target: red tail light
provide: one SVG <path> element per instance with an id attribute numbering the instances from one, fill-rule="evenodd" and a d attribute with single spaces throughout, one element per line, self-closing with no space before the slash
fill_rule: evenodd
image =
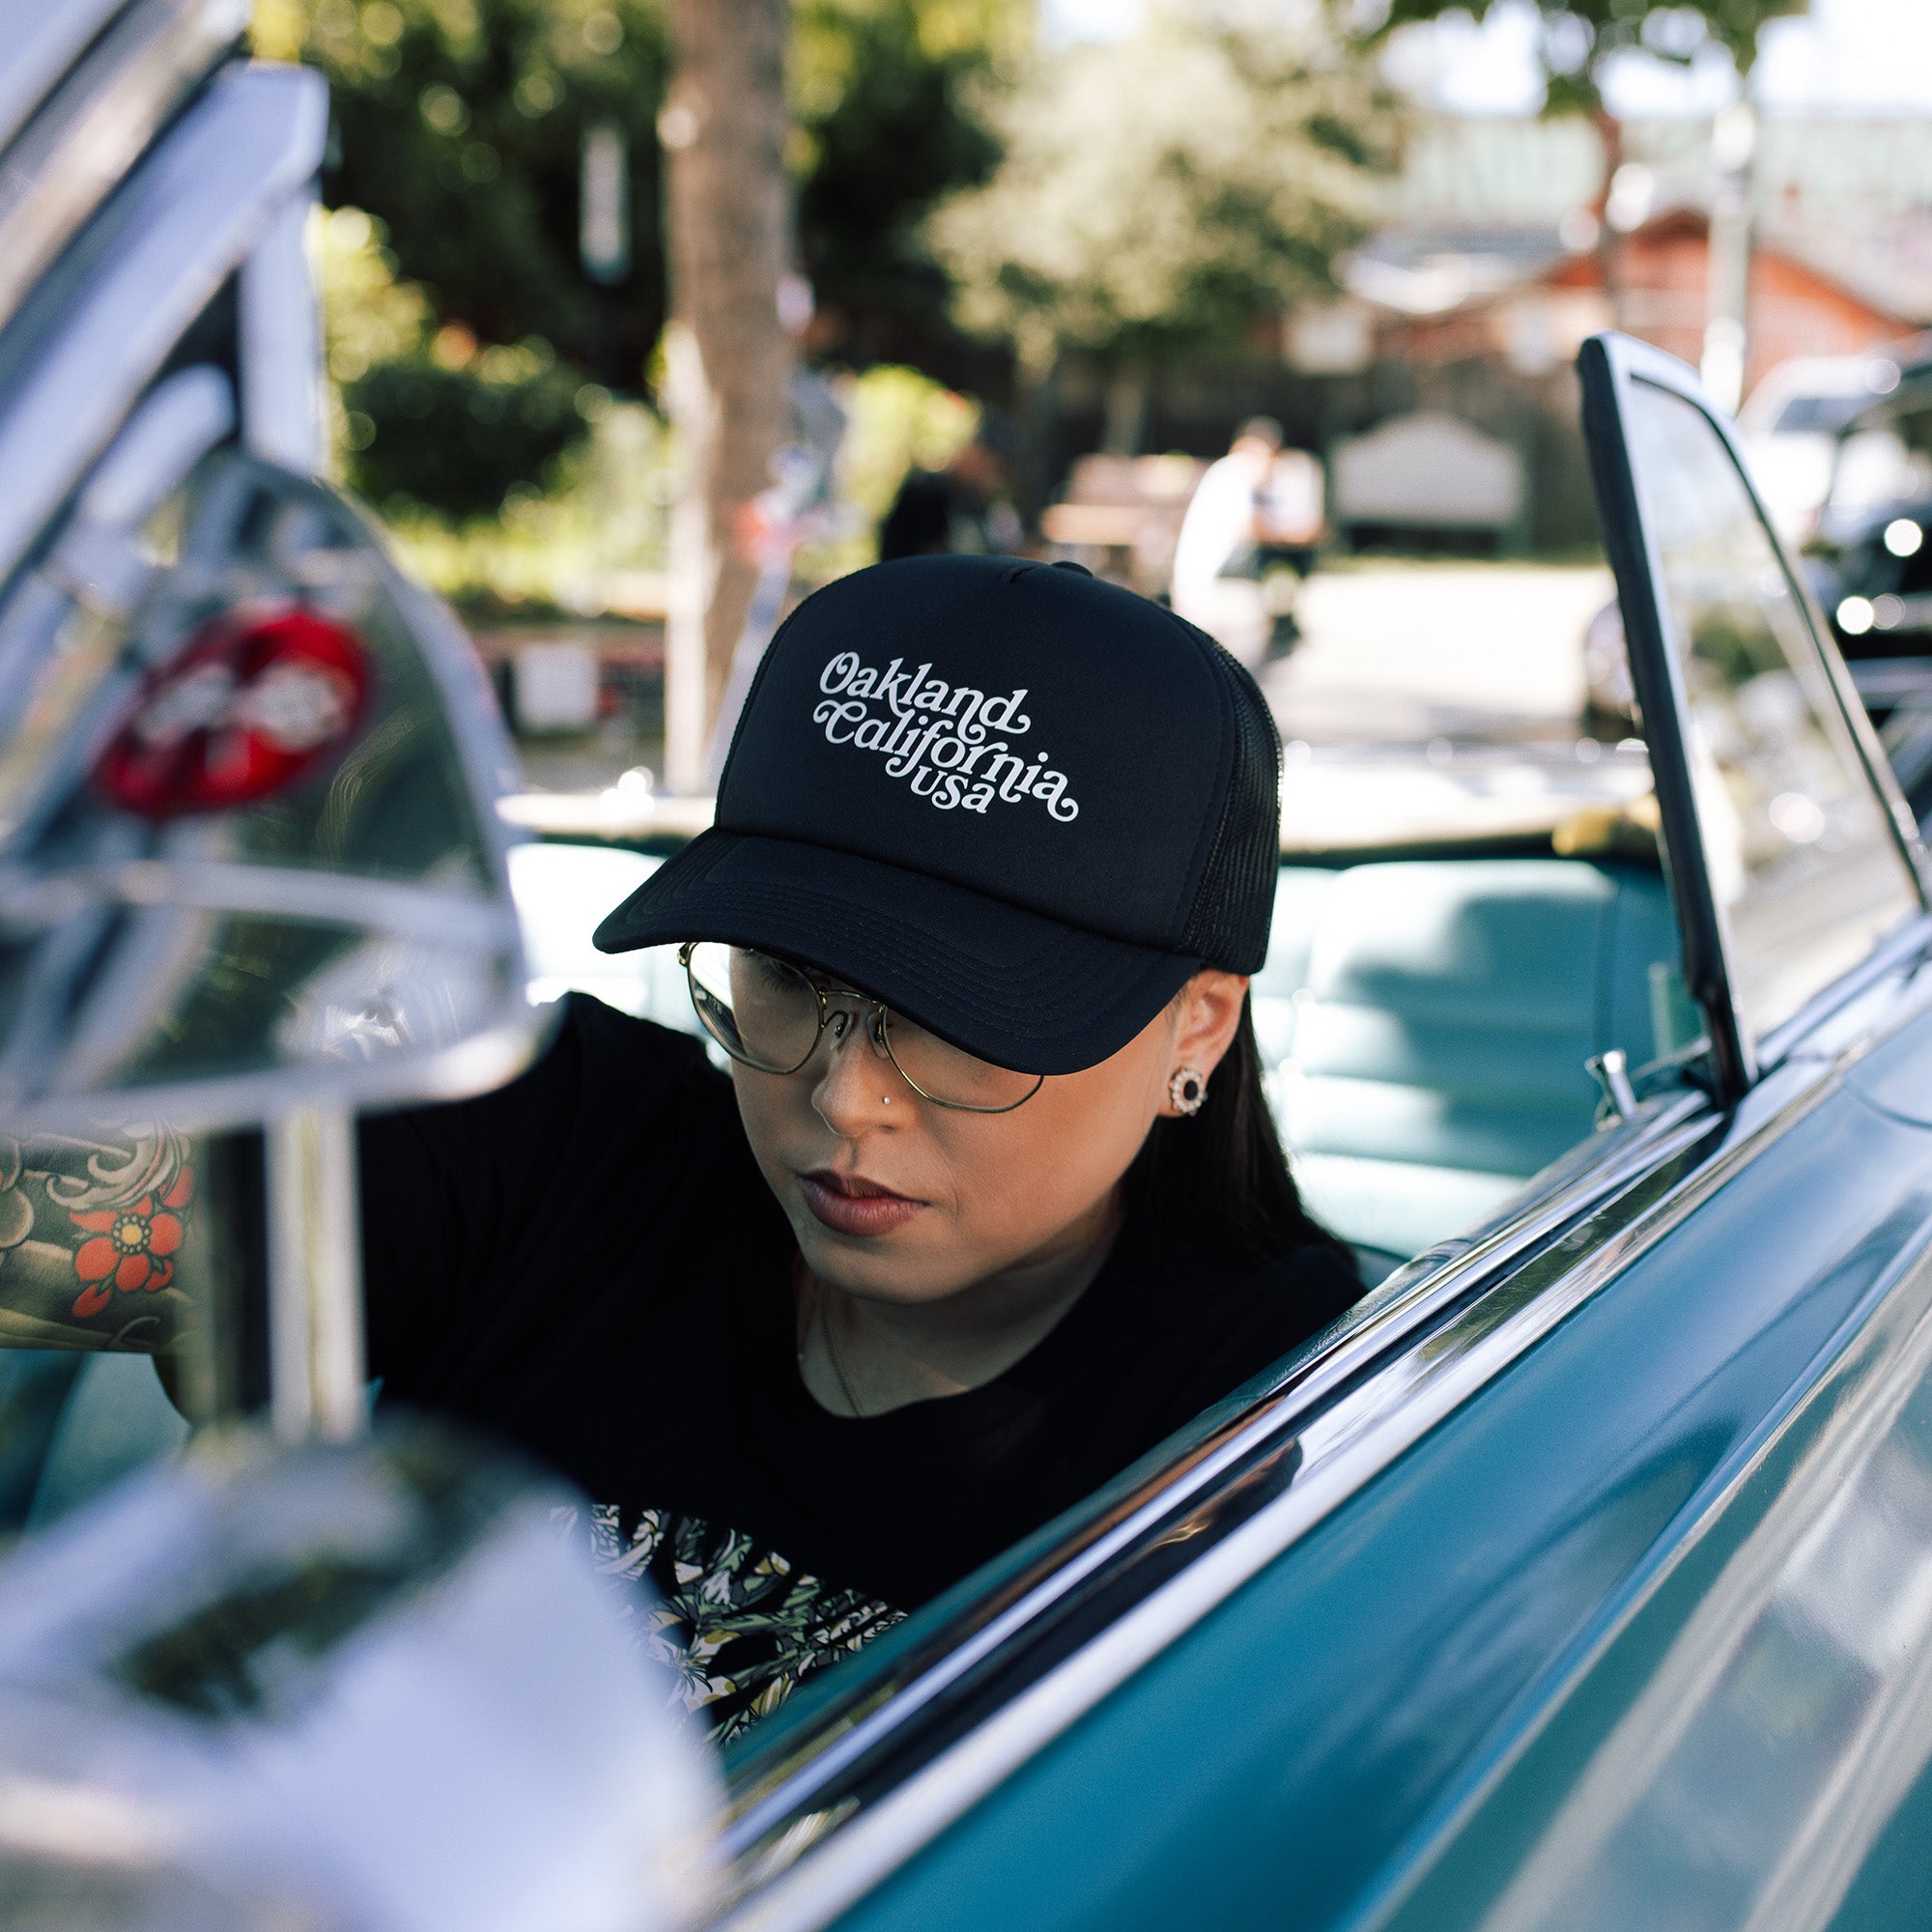
<path id="1" fill-rule="evenodd" d="M 365 649 L 348 629 L 308 610 L 234 612 L 217 619 L 158 673 L 97 765 L 97 783 L 116 805 L 147 817 L 163 817 L 236 808 L 279 792 L 333 758 L 354 736 L 366 708 L 371 675 Z"/>

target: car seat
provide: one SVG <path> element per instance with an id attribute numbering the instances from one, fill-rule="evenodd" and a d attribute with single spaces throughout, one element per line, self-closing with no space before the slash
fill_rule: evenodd
<path id="1" fill-rule="evenodd" d="M 1591 1132 L 1599 1094 L 1585 1061 L 1614 1046 L 1641 1064 L 1666 1048 L 1652 1024 L 1653 966 L 1674 969 L 1680 949 L 1662 877 L 1654 869 L 1565 859 L 1383 862 L 1313 875 L 1313 868 L 1284 867 L 1268 964 L 1255 981 L 1257 1030 L 1271 1072 L 1270 1096 L 1309 1210 L 1357 1247 L 1372 1279 L 1402 1260 L 1489 1216 L 1529 1178 Z"/>

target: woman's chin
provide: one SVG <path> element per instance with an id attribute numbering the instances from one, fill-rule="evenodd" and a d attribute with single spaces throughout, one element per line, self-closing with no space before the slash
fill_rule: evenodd
<path id="1" fill-rule="evenodd" d="M 908 1305 L 941 1300 L 964 1287 L 952 1257 L 935 1257 L 926 1251 L 926 1243 L 908 1238 L 908 1231 L 862 1237 L 838 1235 L 802 1212 L 793 1219 L 801 1254 L 813 1278 L 826 1287 L 859 1299 Z"/>

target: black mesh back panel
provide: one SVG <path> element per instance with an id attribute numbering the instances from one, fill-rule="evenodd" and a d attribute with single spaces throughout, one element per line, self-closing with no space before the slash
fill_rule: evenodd
<path id="1" fill-rule="evenodd" d="M 1220 678 L 1235 722 L 1235 753 L 1226 795 L 1181 948 L 1227 971 L 1249 974 L 1260 971 L 1266 955 L 1279 857 L 1280 741 L 1271 714 L 1251 674 L 1210 639 L 1196 633 Z"/>

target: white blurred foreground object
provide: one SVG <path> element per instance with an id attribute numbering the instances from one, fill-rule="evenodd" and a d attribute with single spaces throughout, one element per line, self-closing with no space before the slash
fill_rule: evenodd
<path id="1" fill-rule="evenodd" d="M 719 1789 L 702 1747 L 670 1713 L 671 1686 L 569 1532 L 582 1507 L 571 1494 L 444 1433 L 412 1427 L 353 1449 L 275 1450 L 249 1435 L 210 1441 L 177 1464 L 143 1477 L 14 1559 L 0 1647 L 0 1896 L 11 1928 L 274 1927 L 279 1932 L 666 1932 L 691 1923 L 714 1902 Z"/>

